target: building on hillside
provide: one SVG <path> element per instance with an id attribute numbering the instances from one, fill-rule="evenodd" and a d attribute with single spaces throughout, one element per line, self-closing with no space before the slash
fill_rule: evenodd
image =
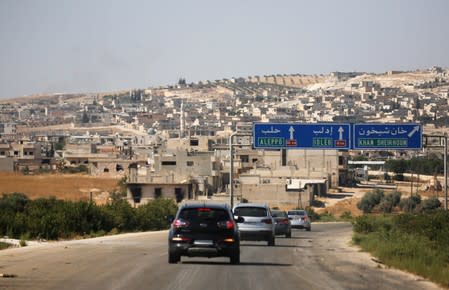
<path id="1" fill-rule="evenodd" d="M 347 168 L 348 153 L 335 150 L 262 150 L 255 151 L 250 149 L 238 151 L 234 168 L 236 168 L 236 172 L 234 172 L 234 192 L 239 198 L 253 201 L 264 202 L 277 205 L 286 204 L 299 204 L 298 199 L 303 206 L 311 206 L 315 196 L 325 195 L 329 188 L 338 186 L 347 182 L 348 177 Z"/>

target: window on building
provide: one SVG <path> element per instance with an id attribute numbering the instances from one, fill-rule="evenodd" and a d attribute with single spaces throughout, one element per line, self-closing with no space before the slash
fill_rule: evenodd
<path id="1" fill-rule="evenodd" d="M 286 166 L 287 164 L 287 151 L 286 149 L 282 149 L 281 152 L 282 158 L 281 162 L 282 160 L 282 166 Z"/>
<path id="2" fill-rule="evenodd" d="M 7 155 L 6 154 L 5 151 L 0 151 L 0 155 L 3 156 Z"/>
<path id="3" fill-rule="evenodd" d="M 221 163 L 216 161 L 212 163 L 212 169 L 215 170 L 220 170 Z"/>
<path id="4" fill-rule="evenodd" d="M 163 161 L 161 162 L 162 166 L 176 166 L 176 161 Z"/>
<path id="5" fill-rule="evenodd" d="M 19 151 L 14 151 L 14 156 L 19 156 Z"/>
<path id="6" fill-rule="evenodd" d="M 182 188 L 175 188 L 175 196 L 176 202 L 179 202 L 177 203 L 181 202 L 184 198 L 184 194 L 182 190 Z"/>
<path id="7" fill-rule="evenodd" d="M 162 188 L 155 188 L 154 190 L 154 194 L 155 198 L 159 198 L 162 197 Z"/>
<path id="8" fill-rule="evenodd" d="M 199 146 L 199 140 L 197 139 L 190 139 L 190 146 Z"/>
<path id="9" fill-rule="evenodd" d="M 142 196 L 142 188 L 140 186 L 136 185 L 131 185 L 129 188 L 134 202 L 136 203 L 140 203 Z"/>
<path id="10" fill-rule="evenodd" d="M 189 166 L 190 167 L 194 165 L 194 162 L 192 161 L 188 161 L 186 162 L 187 166 Z"/>
<path id="11" fill-rule="evenodd" d="M 108 168 L 104 168 L 103 172 L 106 173 L 110 172 L 109 171 L 109 169 Z"/>
<path id="12" fill-rule="evenodd" d="M 244 163 L 248 163 L 249 161 L 249 156 L 247 155 L 241 155 L 240 158 L 241 162 Z"/>
<path id="13" fill-rule="evenodd" d="M 344 165 L 344 157 L 343 156 L 339 156 L 338 160 L 339 164 L 340 165 Z"/>

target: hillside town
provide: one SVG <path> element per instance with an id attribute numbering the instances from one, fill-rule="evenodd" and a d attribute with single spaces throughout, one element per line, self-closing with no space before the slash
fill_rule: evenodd
<path id="1" fill-rule="evenodd" d="M 390 71 L 380 74 L 353 72 L 335 72 L 328 75 L 277 75 L 244 77 L 189 83 L 181 77 L 176 85 L 116 92 L 39 95 L 0 101 L 0 170 L 30 174 L 61 171 L 84 172 L 93 176 L 108 176 L 126 179 L 128 191 L 127 199 L 134 206 L 141 205 L 156 197 L 174 198 L 178 201 L 211 197 L 228 199 L 231 193 L 236 200 L 262 201 L 275 205 L 293 204 L 302 207 L 312 204 L 315 196 L 324 195 L 329 189 L 353 183 L 353 174 L 348 167 L 348 161 L 359 154 L 375 159 L 382 152 L 343 150 L 255 150 L 252 145 L 252 127 L 255 122 L 278 122 L 325 123 L 330 122 L 419 123 L 424 126 L 424 133 L 444 133 L 449 123 L 449 70 L 437 67 L 424 70 L 408 71 Z M 400 156 L 414 156 L 425 152 L 394 151 L 389 154 Z"/>

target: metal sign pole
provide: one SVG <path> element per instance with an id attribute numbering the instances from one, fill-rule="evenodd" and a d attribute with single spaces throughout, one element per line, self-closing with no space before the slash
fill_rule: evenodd
<path id="1" fill-rule="evenodd" d="M 445 185 L 445 210 L 448 210 L 448 182 L 447 163 L 447 142 L 448 138 L 446 132 L 444 135 L 444 167 Z"/>
<path id="2" fill-rule="evenodd" d="M 233 137 L 237 134 L 235 133 L 234 133 L 230 135 L 229 141 L 230 159 L 230 171 L 229 176 L 230 180 L 229 185 L 230 183 L 230 200 L 231 210 L 233 207 L 234 186 L 233 177 L 234 165 L 233 154 Z"/>

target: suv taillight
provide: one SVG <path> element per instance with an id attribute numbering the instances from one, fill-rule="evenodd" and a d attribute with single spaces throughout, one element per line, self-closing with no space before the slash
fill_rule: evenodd
<path id="1" fill-rule="evenodd" d="M 268 218 L 269 219 L 263 219 L 262 222 L 266 224 L 272 224 L 272 219 Z"/>
<path id="2" fill-rule="evenodd" d="M 189 222 L 181 220 L 182 219 L 176 219 L 172 224 L 174 228 L 178 229 L 179 228 L 187 227 L 189 226 Z"/>
<path id="3" fill-rule="evenodd" d="M 230 229 L 229 230 L 234 228 L 234 223 L 232 221 L 228 220 L 227 221 L 223 221 L 217 222 L 217 226 L 220 228 L 226 229 Z"/>
<path id="4" fill-rule="evenodd" d="M 283 224 L 288 224 L 289 223 L 289 219 L 287 218 L 284 219 L 280 222 Z"/>

